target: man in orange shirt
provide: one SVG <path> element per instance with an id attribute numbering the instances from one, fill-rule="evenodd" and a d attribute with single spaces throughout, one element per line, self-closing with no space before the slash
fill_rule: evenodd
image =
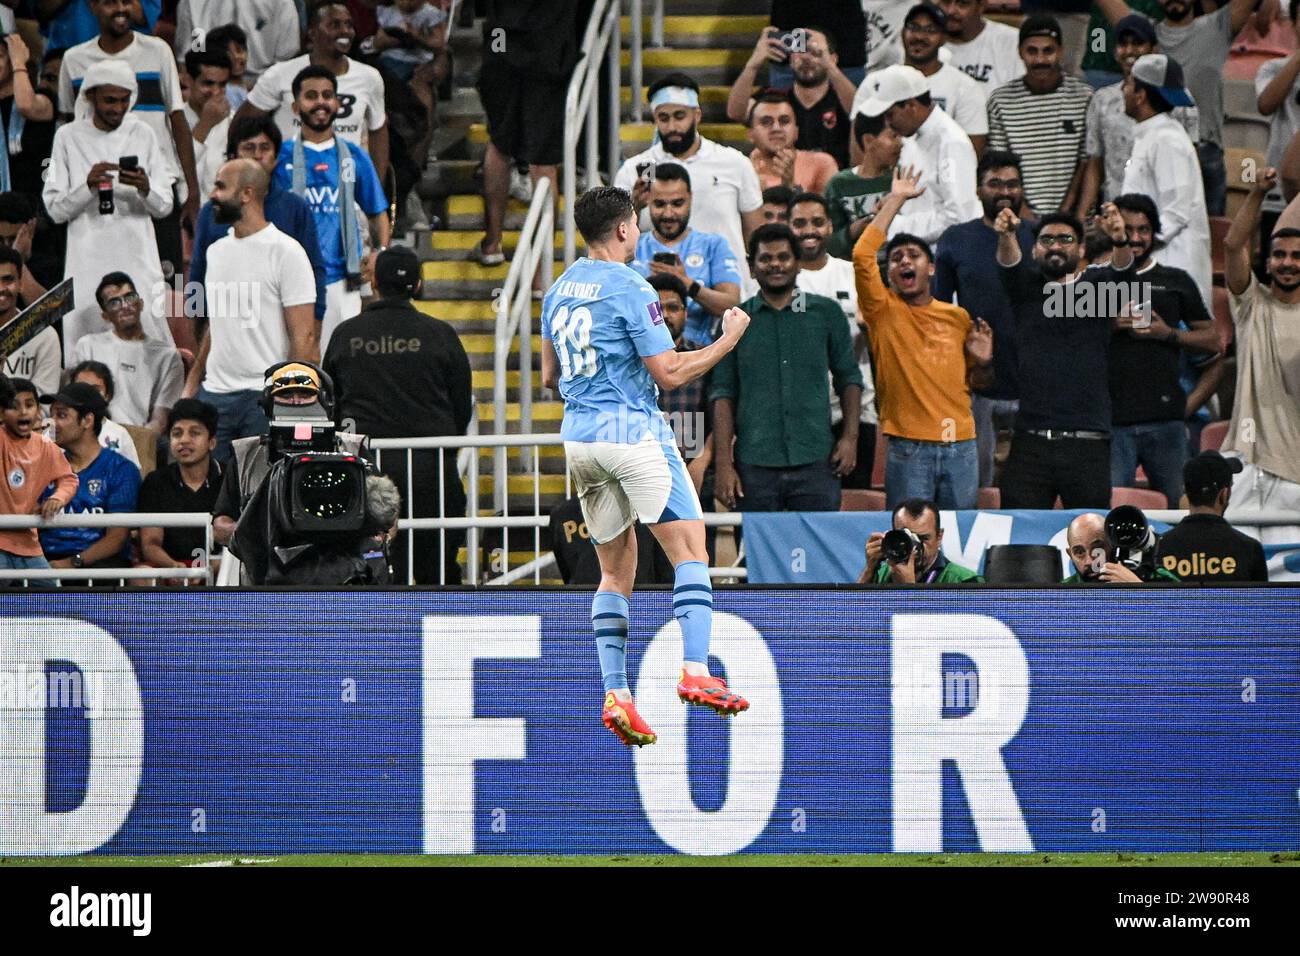
<path id="1" fill-rule="evenodd" d="M 72 500 L 78 486 L 78 480 L 60 448 L 36 430 L 42 421 L 36 387 L 29 380 L 0 378 L 0 407 L 3 423 L 0 433 L 0 467 L 4 476 L 0 486 L 0 514 L 39 515 L 47 519 L 54 517 Z M 0 530 L 0 570 L 48 569 L 35 528 Z M 38 497 L 52 481 L 58 483 L 55 492 L 41 506 L 37 505 Z"/>
<path id="2" fill-rule="evenodd" d="M 830 153 L 797 149 L 795 145 L 798 135 L 797 119 L 787 92 L 764 92 L 755 99 L 750 111 L 748 137 L 755 147 L 749 156 L 763 188 L 784 185 L 799 191 L 823 192 L 827 184 L 840 170 Z"/>
<path id="3" fill-rule="evenodd" d="M 865 228 L 854 246 L 853 256 L 859 307 L 870 333 L 881 427 L 888 440 L 885 483 L 888 509 L 910 498 L 933 499 L 941 509 L 973 509 L 978 499 L 978 462 L 969 389 L 988 387 L 992 378 L 993 335 L 990 326 L 978 317 L 973 320 L 964 309 L 932 298 L 929 288 L 935 262 L 929 245 L 921 238 L 905 233 L 895 234 L 886 247 L 889 287 L 883 283 L 876 258 L 895 216 L 907 201 L 922 194 L 926 188 L 912 167 L 896 169 L 891 189 L 871 224 Z"/>

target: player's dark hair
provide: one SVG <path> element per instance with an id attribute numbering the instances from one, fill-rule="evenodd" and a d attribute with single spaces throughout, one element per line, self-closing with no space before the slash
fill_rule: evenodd
<path id="1" fill-rule="evenodd" d="M 255 116 L 236 116 L 230 123 L 227 139 L 226 158 L 231 159 L 236 158 L 239 145 L 243 142 L 264 134 L 271 140 L 275 153 L 279 154 L 283 139 L 277 123 L 270 114 Z"/>
<path id="2" fill-rule="evenodd" d="M 659 90 L 669 87 L 681 87 L 690 89 L 698 94 L 700 89 L 697 81 L 687 74 L 682 72 L 673 72 L 652 83 L 647 91 L 647 101 L 651 100 Z"/>
<path id="3" fill-rule="evenodd" d="M 913 234 L 905 233 L 898 233 L 889 240 L 885 248 L 885 257 L 888 258 L 896 248 L 907 245 L 915 246 L 921 249 L 930 262 L 934 263 L 934 256 L 930 244 L 922 238 Z"/>
<path id="4" fill-rule="evenodd" d="M 205 46 L 209 49 L 228 53 L 231 42 L 247 51 L 248 48 L 248 37 L 244 30 L 233 22 L 216 27 L 206 33 L 204 40 Z"/>
<path id="5" fill-rule="evenodd" d="M 788 207 L 794 196 L 794 190 L 789 187 L 782 185 L 765 188 L 762 193 L 762 200 L 764 204 L 773 204 Z"/>
<path id="6" fill-rule="evenodd" d="M 685 183 L 687 190 L 691 191 L 691 182 L 688 170 L 681 164 L 668 162 L 655 164 L 654 169 L 654 179 L 661 182 L 680 181 Z"/>
<path id="7" fill-rule="evenodd" d="M 90 372 L 103 381 L 106 393 L 106 401 L 111 402 L 115 394 L 115 385 L 113 375 L 108 366 L 101 362 L 93 360 L 85 360 L 76 365 L 68 371 L 66 379 L 68 383 L 75 382 L 78 375 L 84 372 Z"/>
<path id="8" fill-rule="evenodd" d="M 1153 200 L 1148 196 L 1143 194 L 1129 193 L 1120 196 L 1113 200 L 1114 204 L 1120 211 L 1144 215 L 1148 220 L 1154 234 L 1158 235 L 1161 231 L 1161 224 L 1157 208 Z"/>
<path id="9" fill-rule="evenodd" d="M 887 125 L 884 114 L 874 117 L 870 117 L 862 113 L 858 113 L 853 120 L 852 134 L 855 142 L 860 146 L 864 137 L 868 135 L 875 137 L 881 135 Z"/>
<path id="10" fill-rule="evenodd" d="M 204 66 L 232 70 L 231 60 L 225 51 L 209 47 L 202 51 L 192 49 L 185 54 L 184 65 L 187 75 L 196 80 L 200 75 Z"/>
<path id="11" fill-rule="evenodd" d="M 115 271 L 107 274 L 101 279 L 95 290 L 96 301 L 102 310 L 104 306 L 102 295 L 103 290 L 109 286 L 130 285 L 132 292 L 137 291 L 132 279 L 127 273 L 120 271 Z"/>
<path id="12" fill-rule="evenodd" d="M 938 505 L 933 500 L 919 497 L 913 497 L 900 502 L 891 514 L 891 524 L 896 521 L 899 514 L 904 513 L 914 519 L 922 517 L 926 511 L 933 513 L 937 529 L 941 520 Z"/>
<path id="13" fill-rule="evenodd" d="M 669 292 L 677 295 L 685 306 L 688 299 L 687 287 L 677 276 L 667 273 L 658 273 L 650 276 L 647 280 L 648 284 L 657 292 Z"/>
<path id="14" fill-rule="evenodd" d="M 825 197 L 821 194 L 809 191 L 802 191 L 793 196 L 788 207 L 792 213 L 794 205 L 805 203 L 815 203 L 820 205 L 829 218 L 830 212 L 830 207 L 828 202 Z"/>
<path id="15" fill-rule="evenodd" d="M 178 421 L 191 420 L 197 421 L 207 429 L 210 437 L 216 437 L 219 412 L 214 406 L 193 398 L 183 398 L 176 401 L 169 411 L 167 419 L 167 429 L 169 433 Z"/>
<path id="16" fill-rule="evenodd" d="M 788 242 L 796 259 L 798 258 L 798 239 L 786 223 L 772 222 L 763 225 L 754 230 L 750 237 L 748 245 L 748 258 L 752 263 L 756 258 L 760 244 L 767 243 Z"/>
<path id="17" fill-rule="evenodd" d="M 292 95 L 295 101 L 300 95 L 303 84 L 307 81 L 313 79 L 327 79 L 337 94 L 337 78 L 334 72 L 323 66 L 317 65 L 309 65 L 299 72 L 292 81 Z"/>
<path id="18" fill-rule="evenodd" d="M 636 213 L 630 194 L 625 190 L 611 186 L 602 186 L 587 190 L 574 204 L 575 224 L 588 246 L 608 240 L 618 225 L 634 217 Z"/>
<path id="19" fill-rule="evenodd" d="M 985 175 L 991 170 L 1011 167 L 1016 169 L 1018 175 L 1022 175 L 1022 162 L 1020 156 L 1012 151 L 1004 150 L 992 150 L 986 152 L 981 158 L 977 167 L 977 184 L 981 184 Z"/>
<path id="20" fill-rule="evenodd" d="M 25 224 L 37 215 L 37 211 L 34 201 L 25 194 L 14 191 L 0 193 L 0 222 L 12 224 Z"/>
<path id="21" fill-rule="evenodd" d="M 1035 238 L 1039 235 L 1044 227 L 1055 224 L 1063 224 L 1069 226 L 1073 231 L 1077 241 L 1082 241 L 1084 237 L 1084 230 L 1081 222 L 1074 216 L 1068 213 L 1060 212 L 1050 212 L 1042 216 L 1035 230 Z"/>
<path id="22" fill-rule="evenodd" d="M 17 250 L 10 247 L 0 246 L 0 264 L 10 264 L 14 266 L 20 278 L 23 267 L 23 257 Z"/>

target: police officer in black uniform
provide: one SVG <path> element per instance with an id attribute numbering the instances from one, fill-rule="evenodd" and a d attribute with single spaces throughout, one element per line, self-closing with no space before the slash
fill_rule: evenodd
<path id="1" fill-rule="evenodd" d="M 337 421 L 373 438 L 396 438 L 464 435 L 472 415 L 472 377 L 468 357 L 456 332 L 449 324 L 420 312 L 410 302 L 420 289 L 420 262 L 411 248 L 394 246 L 380 253 L 375 264 L 375 284 L 380 297 L 366 306 L 359 315 L 342 323 L 334 332 L 322 364 L 335 383 Z M 411 501 L 415 517 L 439 517 L 439 459 L 442 464 L 445 517 L 464 517 L 467 498 L 456 468 L 456 451 L 421 450 L 412 452 L 412 490 L 407 487 L 406 453 L 390 451 L 379 455 L 379 468 L 397 484 L 404 503 Z M 440 584 L 438 532 L 415 533 L 414 583 Z M 445 584 L 461 583 L 457 554 L 465 532 L 446 532 Z M 407 581 L 409 533 L 401 532 L 391 544 L 392 565 L 396 581 Z"/>
<path id="2" fill-rule="evenodd" d="M 1216 583 L 1231 581 L 1268 581 L 1267 563 L 1260 542 L 1233 528 L 1223 517 L 1230 500 L 1233 476 L 1243 470 L 1242 462 L 1236 458 L 1225 458 L 1217 452 L 1207 451 L 1187 461 L 1183 469 L 1184 485 L 1189 504 L 1189 515 L 1160 538 L 1157 566 L 1177 575 L 1183 582 Z"/>

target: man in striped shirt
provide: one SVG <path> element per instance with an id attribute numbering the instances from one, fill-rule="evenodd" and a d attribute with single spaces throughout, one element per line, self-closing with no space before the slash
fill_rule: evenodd
<path id="1" fill-rule="evenodd" d="M 1053 17 L 1034 13 L 1021 24 L 1019 51 L 1026 68 L 1026 75 L 998 88 L 989 96 L 989 149 L 1014 151 L 1021 157 L 1025 200 L 1036 214 L 1073 209 L 1078 199 L 1084 166 L 1084 142 L 1087 109 L 1093 93 L 1087 83 L 1063 72 L 1063 48 L 1061 28 Z"/>

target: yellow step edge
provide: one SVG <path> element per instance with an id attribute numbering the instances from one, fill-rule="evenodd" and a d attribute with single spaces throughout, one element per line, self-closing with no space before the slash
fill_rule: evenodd
<path id="1" fill-rule="evenodd" d="M 511 568 L 533 561 L 538 556 L 531 550 L 526 551 L 511 551 L 509 554 L 509 561 Z M 463 564 L 468 563 L 468 550 L 462 547 L 457 554 L 457 562 Z"/>
<path id="2" fill-rule="evenodd" d="M 702 136 L 716 141 L 720 140 L 731 141 L 744 140 L 748 134 L 745 125 L 734 123 L 702 123 L 697 127 Z M 626 142 L 641 142 L 650 143 L 655 133 L 654 123 L 625 123 L 620 126 L 620 140 Z"/>
<path id="3" fill-rule="evenodd" d="M 484 211 L 484 197 L 480 194 L 458 194 L 447 197 L 448 216 L 465 215 L 481 215 Z M 470 128 L 470 141 L 487 143 L 486 127 L 481 124 L 476 124 Z M 517 213 L 522 214 L 527 213 L 528 205 L 512 197 L 507 200 L 507 214 Z M 475 130 L 481 131 L 481 140 L 475 140 Z M 564 207 L 564 199 L 561 195 L 559 206 L 561 211 Z"/>
<path id="4" fill-rule="evenodd" d="M 770 24 L 770 17 L 759 15 L 722 16 L 718 15 L 677 15 L 663 17 L 663 29 L 665 36 L 686 34 L 699 35 L 719 34 L 732 35 L 752 33 L 756 42 L 761 31 Z M 652 34 L 652 18 L 643 16 L 643 42 L 649 44 Z M 625 15 L 621 17 L 621 30 L 624 37 L 630 36 L 631 18 Z"/>
<path id="5" fill-rule="evenodd" d="M 474 370 L 472 374 L 472 387 L 476 389 L 493 387 L 495 383 L 495 374 L 493 370 Z M 506 372 L 507 387 L 519 387 L 521 380 L 521 372 L 517 370 L 512 370 Z M 540 376 L 535 374 L 534 381 L 538 381 Z"/>
<path id="6" fill-rule="evenodd" d="M 484 233 L 476 231 L 437 231 L 430 234 L 431 249 L 448 251 L 459 250 L 470 251 L 483 237 Z M 521 232 L 517 230 L 503 231 L 502 240 L 507 247 L 516 247 L 520 240 Z M 564 235 L 562 231 L 555 231 L 553 240 L 557 246 L 562 246 Z"/>
<path id="7" fill-rule="evenodd" d="M 499 280 L 505 281 L 509 271 L 509 262 L 494 266 L 484 266 L 469 260 L 435 260 L 422 263 L 422 279 L 447 281 L 462 280 L 468 281 Z M 552 262 L 552 275 L 558 278 L 564 271 L 566 267 L 563 262 Z"/>
<path id="8" fill-rule="evenodd" d="M 465 321 L 491 321 L 495 319 L 495 311 L 491 300 L 454 300 L 438 299 L 417 301 L 413 303 L 418 310 L 424 314 L 450 322 Z M 541 301 L 533 301 L 533 318 L 539 317 L 541 313 Z"/>
<path id="9" fill-rule="evenodd" d="M 561 475 L 541 475 L 540 480 L 540 487 L 537 493 L 542 496 L 562 496 L 565 492 L 565 477 Z M 534 477 L 527 475 L 513 475 L 508 477 L 508 486 L 510 495 L 532 495 L 534 491 Z M 480 475 L 479 488 L 481 494 L 489 494 L 494 491 L 495 485 L 493 475 Z"/>
<path id="10" fill-rule="evenodd" d="M 475 354 L 482 353 L 495 354 L 495 339 L 494 335 L 486 333 L 478 334 L 464 334 L 460 336 L 462 344 L 468 353 Z M 533 334 L 532 339 L 532 348 L 534 353 L 539 352 L 542 346 L 542 340 L 540 334 Z"/>
<path id="11" fill-rule="evenodd" d="M 731 87 L 709 85 L 711 86 L 701 86 L 699 98 L 702 103 L 726 103 L 730 95 Z M 621 88 L 620 98 L 622 103 L 626 105 L 631 102 L 631 89 L 625 86 Z M 648 102 L 648 86 L 643 88 L 643 102 Z"/>
<path id="12" fill-rule="evenodd" d="M 561 421 L 563 417 L 563 403 L 557 402 L 534 402 L 532 408 L 532 414 L 534 421 Z M 483 402 L 479 407 L 480 422 L 493 422 L 495 418 L 495 406 Z M 518 403 L 508 403 L 506 410 L 506 421 L 511 422 L 520 420 L 520 407 Z"/>
<path id="13" fill-rule="evenodd" d="M 752 47 L 741 49 L 644 49 L 642 59 L 644 68 L 674 69 L 688 72 L 692 69 L 728 67 L 739 69 L 743 68 L 753 51 Z M 630 51 L 623 50 L 621 56 L 621 65 L 627 67 L 631 62 Z M 755 43 L 758 36 L 755 32 Z"/>

